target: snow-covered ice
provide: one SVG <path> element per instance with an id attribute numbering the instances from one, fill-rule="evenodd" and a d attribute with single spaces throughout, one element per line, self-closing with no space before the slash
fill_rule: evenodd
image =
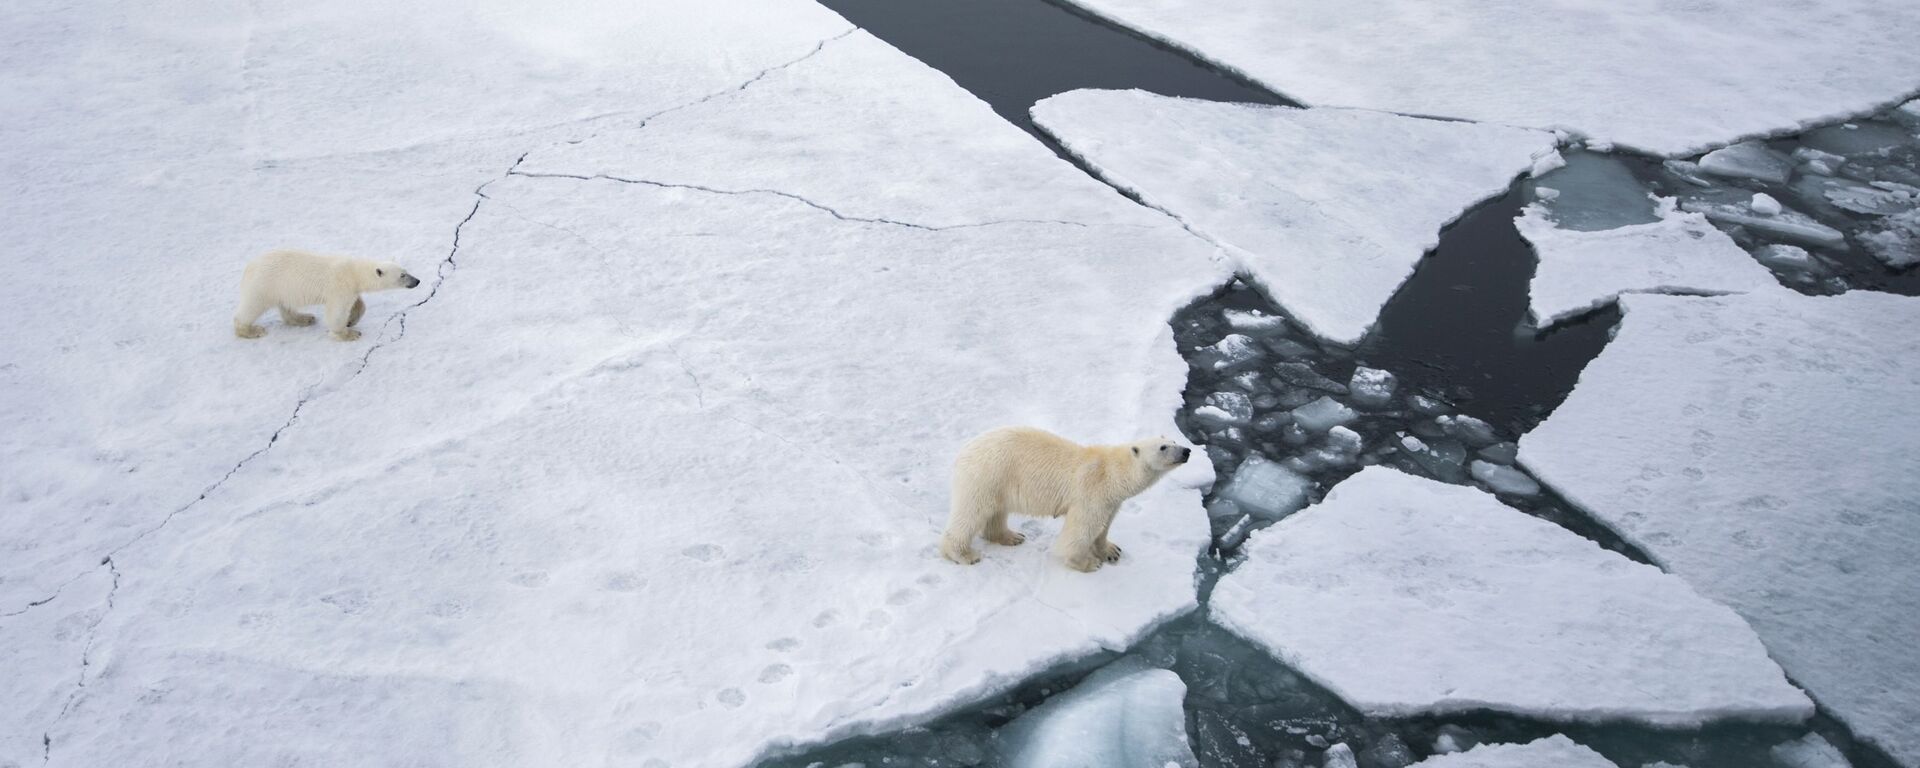
<path id="1" fill-rule="evenodd" d="M 1748 626 L 1732 610 L 1702 597 L 1679 578 L 1624 558 L 1551 523 L 1509 508 L 1478 489 L 1445 484 L 1374 466 L 1337 485 L 1323 501 L 1249 537 L 1246 561 L 1220 580 L 1210 602 L 1210 616 L 1369 715 L 1393 716 L 1490 710 L 1560 721 L 1630 721 L 1667 726 L 1696 725 L 1724 718 L 1796 723 L 1812 714 L 1812 703 L 1787 681 Z"/>
<path id="2" fill-rule="evenodd" d="M 1906 765 L 1920 764 L 1920 656 L 1909 641 L 1920 634 L 1920 515 L 1913 514 L 1920 487 L 1913 459 L 1920 445 L 1920 353 L 1920 299 L 1867 292 L 1809 298 L 1782 291 L 1713 298 L 1623 296 L 1624 319 L 1613 341 L 1583 372 L 1572 394 L 1543 424 L 1521 439 L 1520 461 L 1540 479 L 1707 595 L 1741 612 L 1789 674 L 1831 713 Z"/>
<path id="3" fill-rule="evenodd" d="M 1294 422 L 1310 433 L 1320 433 L 1352 422 L 1358 418 L 1358 413 L 1344 404 L 1329 397 L 1323 396 L 1292 410 Z"/>
<path id="4" fill-rule="evenodd" d="M 1210 479 L 1202 462 L 1130 502 L 1114 527 L 1127 559 L 1090 576 L 1065 571 L 1045 553 L 1054 527 L 965 569 L 934 556 L 952 450 L 985 427 L 1028 422 L 1091 441 L 1171 433 L 1187 375 L 1165 318 L 1228 278 L 1208 244 L 1079 173 L 951 82 L 809 2 L 762 1 L 632 8 L 589 3 L 494 15 L 477 31 L 455 7 L 334 4 L 259 8 L 124 10 L 105 20 L 18 9 L 0 34 L 48 48 L 49 69 L 4 74 L 97 88 L 34 91 L 28 121 L 7 120 L 9 204 L 27 225 L 1 282 L 20 311 L 0 372 L 5 463 L 0 638 L 34 669 L 0 668 L 0 733 L 0 762 L 40 765 L 45 733 L 52 765 L 337 763 L 735 765 L 796 745 L 920 721 L 1066 659 L 1119 647 L 1194 605 L 1193 560 L 1209 541 L 1197 490 Z M 261 343 L 232 339 L 227 304 L 244 257 L 285 242 L 397 259 L 432 281 L 414 294 L 373 297 L 360 345 L 273 324 Z M 69 51 L 72 25 L 101 33 Z M 422 83 L 412 72 L 462 73 Z M 572 93 L 561 110 L 540 94 Z"/>
<path id="5" fill-rule="evenodd" d="M 1438 755 L 1415 764 L 1415 768 L 1618 768 L 1615 764 L 1598 753 L 1563 736 L 1559 734 L 1524 744 L 1483 744 L 1463 752 Z"/>
<path id="6" fill-rule="evenodd" d="M 1759 141 L 1747 141 L 1720 148 L 1706 154 L 1698 161 L 1698 170 L 1711 175 L 1737 179 L 1747 179 L 1778 184 L 1786 182 L 1793 172 L 1794 164 L 1791 158 L 1769 148 Z"/>
<path id="7" fill-rule="evenodd" d="M 1309 496 L 1315 485 L 1313 479 L 1254 453 L 1247 457 L 1217 494 L 1259 519 L 1269 521 L 1277 520 L 1293 513 L 1306 506 Z"/>
<path id="8" fill-rule="evenodd" d="M 1540 490 L 1539 484 L 1523 472 L 1510 466 L 1482 460 L 1473 460 L 1470 465 L 1469 470 L 1472 477 L 1494 492 L 1522 496 L 1536 495 Z"/>
<path id="9" fill-rule="evenodd" d="M 1920 4 L 1879 0 L 1754 0 L 1750 2 L 1631 0 L 1594 4 L 1487 3 L 1476 0 L 1415 0 L 1359 5 L 1338 0 L 1071 0 L 1074 4 L 1219 65 L 1310 106 L 1356 107 L 1538 128 L 1564 128 L 1624 147 L 1670 156 L 1688 155 L 1743 138 L 1792 130 L 1893 105 L 1912 94 L 1920 64 Z"/>
<path id="10" fill-rule="evenodd" d="M 1774 760 L 1785 768 L 1851 768 L 1849 761 L 1829 742 L 1817 733 L 1811 733 L 1798 739 L 1774 746 L 1769 751 Z"/>
<path id="11" fill-rule="evenodd" d="M 1354 402 L 1364 407 L 1382 407 L 1391 403 L 1395 394 L 1397 383 L 1396 377 L 1388 371 L 1360 366 L 1355 369 L 1348 386 Z"/>
<path id="12" fill-rule="evenodd" d="M 1095 672 L 1070 690 L 1053 698 L 1009 723 L 997 735 L 1010 768 L 1111 768 L 1134 765 L 1143 768 L 1192 768 L 1199 765 L 1188 744 L 1183 703 L 1187 688 L 1175 672 L 1122 661 Z"/>
<path id="13" fill-rule="evenodd" d="M 1034 121 L 1109 182 L 1131 191 L 1229 249 L 1273 298 L 1314 332 L 1340 343 L 1355 343 L 1372 326 L 1380 310 L 1437 240 L 1441 228 L 1478 202 L 1500 194 L 1541 155 L 1553 151 L 1552 134 L 1491 125 L 1427 120 L 1362 110 L 1299 109 L 1178 99 L 1139 91 L 1080 90 L 1049 97 L 1033 107 Z M 1233 11 L 1212 8 L 1204 13 L 1213 18 Z"/>
<path id="14" fill-rule="evenodd" d="M 1676 210 L 1673 199 L 1662 199 L 1658 209 L 1659 221 L 1596 231 L 1579 231 L 1557 228 L 1538 204 L 1526 206 L 1514 225 L 1538 254 L 1539 264 L 1530 286 L 1530 310 L 1539 326 L 1546 327 L 1614 301 L 1621 293 L 1678 292 L 1701 294 L 1737 293 L 1779 286 L 1770 273 L 1701 214 Z"/>
<path id="15" fill-rule="evenodd" d="M 1780 205 L 1777 200 L 1770 199 L 1771 205 L 1765 206 L 1765 212 L 1755 209 L 1750 200 L 1738 203 L 1713 202 L 1705 200 L 1683 200 L 1678 207 L 1685 212 L 1704 214 L 1709 220 L 1731 226 L 1743 226 L 1768 235 L 1812 247 L 1845 248 L 1845 237 L 1843 233 L 1803 213 Z"/>
<path id="16" fill-rule="evenodd" d="M 1920 209 L 1915 209 L 1885 218 L 1859 235 L 1859 240 L 1873 256 L 1891 268 L 1903 269 L 1920 263 Z"/>

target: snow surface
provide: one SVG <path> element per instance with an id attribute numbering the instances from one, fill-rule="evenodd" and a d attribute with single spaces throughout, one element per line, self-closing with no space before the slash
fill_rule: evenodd
<path id="1" fill-rule="evenodd" d="M 1530 311 L 1539 327 L 1546 327 L 1610 303 L 1623 293 L 1657 293 L 1724 294 L 1779 288 L 1771 273 L 1699 213 L 1676 211 L 1675 201 L 1670 198 L 1659 201 L 1657 222 L 1595 231 L 1579 231 L 1557 228 L 1540 204 L 1528 205 L 1514 224 L 1538 255 L 1539 264 L 1530 284 Z"/>
<path id="2" fill-rule="evenodd" d="M 1070 0 L 1080 7 L 1217 64 L 1309 106 L 1356 107 L 1538 128 L 1564 128 L 1624 147 L 1679 157 L 1750 136 L 1785 132 L 1887 107 L 1912 96 L 1920 66 L 1920 4 L 1898 0 L 1778 0 L 1673 2 L 1632 0 L 1614 2 L 1490 3 L 1473 0 L 1409 0 L 1361 5 L 1336 0 Z"/>
<path id="3" fill-rule="evenodd" d="M 1749 627 L 1731 610 L 1702 597 L 1680 579 L 1629 560 L 1555 525 L 1502 505 L 1490 494 L 1373 466 L 1333 488 L 1325 500 L 1249 537 L 1245 562 L 1221 579 L 1208 606 L 1214 622 L 1262 647 L 1365 713 L 1392 717 L 1491 710 L 1559 721 L 1631 721 L 1662 726 L 1691 726 L 1726 718 L 1796 723 L 1812 714 L 1813 704 L 1787 681 Z"/>
<path id="4" fill-rule="evenodd" d="M 633 8 L 589 3 L 516 10 L 343 4 L 90 12 L 9 6 L 0 34 L 45 67 L 0 67 L 9 101 L 32 119 L 3 121 L 17 232 L 1 285 L 19 311 L 0 368 L 5 514 L 0 514 L 0 628 L 10 662 L 1 674 L 0 741 L 0 763 L 61 766 L 150 764 L 739 765 L 794 745 L 901 726 L 1008 687 L 1058 661 L 1124 645 L 1194 605 L 1193 560 L 1209 539 L 1198 491 L 1211 477 L 1201 461 L 1129 503 L 1113 530 L 1127 558 L 1090 576 L 1064 570 L 1045 551 L 1055 526 L 1030 523 L 1035 540 L 963 569 L 935 556 L 952 450 L 984 428 L 1022 422 L 1097 441 L 1170 433 L 1187 374 L 1165 319 L 1229 277 L 1210 245 L 1079 173 L 946 79 L 809 2 L 763 1 Z M 397 259 L 430 281 L 412 293 L 373 295 L 358 345 L 273 323 L 259 343 L 231 337 L 231 295 L 244 258 L 283 243 Z M 508 174 L 529 150 L 521 171 L 584 176 L 620 172 L 628 182 Z"/>
<path id="5" fill-rule="evenodd" d="M 1186 686 L 1175 672 L 1122 662 L 1098 670 L 1073 688 L 1019 717 L 996 733 L 1010 768 L 1115 768 L 1126 765 L 1147 768 L 1192 768 L 1198 764 L 1188 743 L 1184 705 Z"/>
<path id="6" fill-rule="evenodd" d="M 1438 240 L 1441 229 L 1476 203 L 1499 195 L 1540 156 L 1554 151 L 1551 134 L 1495 126 L 1419 119 L 1359 110 L 1301 109 L 1180 99 L 1138 91 L 1079 90 L 1044 99 L 1031 110 L 1036 123 L 1108 181 L 1140 196 L 1226 248 L 1278 303 L 1318 334 L 1340 343 L 1356 343 L 1373 324 L 1384 305 Z"/>
<path id="7" fill-rule="evenodd" d="M 1618 768 L 1600 754 L 1561 735 L 1557 734 L 1524 744 L 1484 744 L 1463 752 L 1439 755 L 1414 764 L 1414 768 Z"/>
<path id="8" fill-rule="evenodd" d="M 1906 766 L 1920 763 L 1920 657 L 1909 641 L 1920 634 L 1920 516 L 1914 513 L 1920 485 L 1912 460 L 1920 444 L 1920 342 L 1911 331 L 1920 320 L 1920 299 L 1865 292 L 1814 298 L 1775 291 L 1716 298 L 1623 296 L 1624 320 L 1613 341 L 1583 372 L 1569 399 L 1521 442 L 1520 461 L 1541 479 L 1707 595 L 1741 612 L 1793 679 L 1862 738 L 1875 742 Z"/>

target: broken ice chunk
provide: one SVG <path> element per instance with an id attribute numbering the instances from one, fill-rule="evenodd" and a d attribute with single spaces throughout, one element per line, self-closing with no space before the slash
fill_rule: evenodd
<path id="1" fill-rule="evenodd" d="M 1782 208 L 1779 202 L 1771 196 L 1764 193 L 1756 193 L 1752 198 L 1748 207 L 1756 214 L 1764 216 L 1772 216 L 1780 213 Z"/>
<path id="2" fill-rule="evenodd" d="M 1681 210 L 1702 213 L 1715 223 L 1745 226 L 1753 230 L 1807 245 L 1830 248 L 1844 247 L 1845 238 L 1842 233 L 1794 210 L 1784 208 L 1772 216 L 1759 216 L 1743 205 L 1718 204 L 1700 200 L 1689 200 L 1681 204 Z"/>
<path id="3" fill-rule="evenodd" d="M 1011 768 L 1080 768 L 1084 766 L 1175 766 L 1189 768 L 1198 764 L 1188 744 L 1184 706 L 1186 687 L 1177 674 L 1126 658 L 1088 676 L 1079 684 L 1008 723 L 998 734 Z"/>
<path id="4" fill-rule="evenodd" d="M 1312 435 L 1294 421 L 1289 421 L 1282 429 L 1281 438 L 1287 445 L 1298 446 L 1304 445 L 1311 440 Z"/>
<path id="5" fill-rule="evenodd" d="M 1273 371 L 1280 380 L 1295 386 L 1338 394 L 1347 394 L 1347 388 L 1338 382 L 1320 374 L 1307 364 L 1290 362 L 1275 364 Z"/>
<path id="6" fill-rule="evenodd" d="M 1235 503 L 1245 512 L 1265 521 L 1278 520 L 1303 508 L 1313 487 L 1313 480 L 1256 454 L 1250 456 L 1235 470 L 1225 486 L 1217 495 Z"/>
<path id="7" fill-rule="evenodd" d="M 1742 178 L 1774 183 L 1785 183 L 1791 175 L 1793 166 L 1791 159 L 1755 141 L 1748 141 L 1728 146 L 1709 153 L 1699 160 L 1699 170 L 1710 174 L 1731 178 Z"/>
<path id="8" fill-rule="evenodd" d="M 1540 487 L 1537 481 L 1515 468 L 1476 459 L 1470 466 L 1470 471 L 1473 477 L 1495 493 L 1523 496 L 1532 496 L 1539 493 Z"/>
<path id="9" fill-rule="evenodd" d="M 1314 351 L 1311 347 L 1289 338 L 1270 338 L 1265 342 L 1268 349 L 1283 359 L 1296 360 L 1308 359 L 1314 356 Z"/>
<path id="10" fill-rule="evenodd" d="M 1555 149 L 1535 158 L 1529 174 L 1531 178 L 1538 178 L 1566 165 L 1566 159 Z"/>
<path id="11" fill-rule="evenodd" d="M 1428 440 L 1407 436 L 1402 439 L 1403 454 L 1413 462 L 1418 469 L 1433 478 L 1452 483 L 1464 482 L 1467 476 L 1466 463 L 1467 450 L 1459 440 L 1447 437 L 1432 438 Z"/>
<path id="12" fill-rule="evenodd" d="M 1358 454 L 1363 448 L 1363 439 L 1360 434 L 1343 426 L 1334 426 L 1329 431 L 1326 442 L 1326 447 L 1344 454 Z"/>
<path id="13" fill-rule="evenodd" d="M 1216 426 L 1234 426 L 1245 425 L 1252 419 L 1253 411 L 1251 400 L 1247 395 L 1237 392 L 1216 392 L 1207 397 L 1204 405 L 1195 411 L 1195 417 L 1212 423 Z M 1203 415 L 1209 411 L 1213 413 Z"/>
<path id="14" fill-rule="evenodd" d="M 1462 414 L 1453 416 L 1441 416 L 1435 420 L 1447 433 L 1473 447 L 1484 447 L 1499 441 L 1498 435 L 1490 424 L 1472 416 Z"/>
<path id="15" fill-rule="evenodd" d="M 1447 413 L 1451 409 L 1447 404 L 1437 399 L 1422 395 L 1413 395 L 1408 398 L 1408 405 L 1415 411 L 1424 415 L 1433 416 Z"/>
<path id="16" fill-rule="evenodd" d="M 1271 434 L 1280 431 L 1292 422 L 1289 413 L 1265 413 L 1255 419 L 1252 426 L 1255 432 L 1262 434 Z"/>
<path id="17" fill-rule="evenodd" d="M 1850 763 L 1839 750 L 1817 733 L 1811 733 L 1797 740 L 1783 743 L 1771 748 L 1770 753 L 1775 761 L 1786 768 L 1850 768 Z"/>
<path id="18" fill-rule="evenodd" d="M 1285 330 L 1286 320 L 1282 316 L 1270 315 L 1254 310 L 1240 310 L 1230 309 L 1223 312 L 1223 316 L 1230 327 L 1238 331 L 1243 331 L 1257 335 L 1264 335 Z"/>
<path id="19" fill-rule="evenodd" d="M 1257 361 L 1263 354 L 1262 348 L 1248 336 L 1241 334 L 1230 334 L 1211 346 L 1202 351 L 1202 356 L 1215 371 L 1222 371 L 1232 369 Z"/>
<path id="20" fill-rule="evenodd" d="M 1668 172 L 1683 181 L 1701 187 L 1711 187 L 1712 183 L 1701 178 L 1701 170 L 1698 164 L 1689 161 L 1673 159 L 1662 162 L 1662 167 Z"/>
<path id="21" fill-rule="evenodd" d="M 1863 121 L 1846 125 L 1828 126 L 1811 130 L 1798 137 L 1799 141 L 1806 146 L 1825 152 L 1849 157 L 1877 153 L 1912 141 L 1905 131 L 1891 124 L 1873 121 Z"/>
<path id="22" fill-rule="evenodd" d="M 1920 262 L 1920 208 L 1881 219 L 1878 227 L 1861 232 L 1858 236 L 1860 243 L 1877 259 L 1894 269 L 1903 269 Z"/>
<path id="23" fill-rule="evenodd" d="M 1295 423 L 1310 433 L 1322 433 L 1333 427 L 1348 424 L 1355 420 L 1359 415 L 1347 406 L 1335 400 L 1324 396 L 1292 410 Z"/>
<path id="24" fill-rule="evenodd" d="M 1496 464 L 1511 465 L 1517 457 L 1517 444 L 1512 442 L 1501 442 L 1479 449 L 1478 454 L 1482 459 Z"/>
<path id="25" fill-rule="evenodd" d="M 1760 247 L 1753 252 L 1754 257 L 1762 264 L 1777 272 L 1811 273 L 1824 271 L 1821 263 L 1805 249 L 1790 245 L 1773 244 Z"/>
<path id="26" fill-rule="evenodd" d="M 1471 731 L 1461 726 L 1450 724 L 1440 727 L 1436 736 L 1432 751 L 1441 754 L 1457 752 L 1469 749 L 1479 744 L 1479 738 Z"/>
<path id="27" fill-rule="evenodd" d="M 1337 743 L 1326 750 L 1323 763 L 1323 768 L 1358 768 L 1358 762 L 1350 747 L 1343 743 Z"/>
<path id="28" fill-rule="evenodd" d="M 1389 371 L 1364 367 L 1356 367 L 1348 386 L 1353 402 L 1364 407 L 1382 407 L 1392 402 L 1397 383 L 1395 376 Z"/>
<path id="29" fill-rule="evenodd" d="M 1898 107 L 1891 113 L 1891 117 L 1895 120 L 1910 127 L 1920 127 L 1920 99 L 1914 99 Z"/>
<path id="30" fill-rule="evenodd" d="M 1801 164 L 1801 168 L 1807 172 L 1830 177 L 1845 161 L 1844 157 L 1809 147 L 1802 147 L 1794 150 L 1792 158 Z"/>
<path id="31" fill-rule="evenodd" d="M 1438 755 L 1416 764 L 1413 768 L 1618 768 L 1601 754 L 1557 734 L 1525 744 L 1483 744 L 1464 752 Z"/>

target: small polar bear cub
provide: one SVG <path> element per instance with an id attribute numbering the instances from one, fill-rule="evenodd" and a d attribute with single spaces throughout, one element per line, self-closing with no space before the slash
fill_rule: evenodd
<path id="1" fill-rule="evenodd" d="M 421 282 L 395 263 L 316 254 L 297 250 L 277 250 L 262 255 L 247 264 L 242 278 L 240 303 L 234 318 L 234 335 L 244 339 L 260 338 L 267 332 L 254 322 L 269 308 L 277 308 L 283 322 L 290 326 L 313 325 L 315 317 L 297 311 L 301 306 L 324 305 L 328 327 L 334 340 L 351 341 L 360 337 L 360 332 L 353 329 L 366 310 L 359 294 L 375 291 L 416 287 Z"/>
<path id="2" fill-rule="evenodd" d="M 1126 444 L 1084 446 L 1042 430 L 1022 427 L 995 429 L 973 438 L 960 451 L 953 474 L 950 519 L 939 549 L 944 557 L 959 564 L 973 564 L 981 558 L 972 545 L 975 537 L 983 535 L 990 542 L 1010 546 L 1021 544 L 1025 537 L 1008 528 L 1008 514 L 1066 518 L 1053 550 L 1070 567 L 1087 573 L 1119 559 L 1122 549 L 1107 539 L 1109 528 L 1122 503 L 1147 489 L 1166 473 L 1186 462 L 1193 450 L 1160 438 Z"/>

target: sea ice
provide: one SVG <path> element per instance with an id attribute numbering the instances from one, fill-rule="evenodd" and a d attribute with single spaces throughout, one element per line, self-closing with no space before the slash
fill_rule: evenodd
<path id="1" fill-rule="evenodd" d="M 1614 339 L 1583 372 L 1571 395 L 1543 424 L 1521 439 L 1520 461 L 1531 473 L 1701 591 L 1741 612 L 1789 674 L 1860 737 L 1879 745 L 1905 766 L 1920 764 L 1920 657 L 1904 639 L 1920 635 L 1920 558 L 1920 516 L 1913 513 L 1920 483 L 1911 458 L 1920 448 L 1920 340 L 1910 330 L 1920 324 L 1920 299 L 1868 292 L 1816 298 L 1777 291 L 1713 298 L 1623 296 L 1624 317 Z M 1845 459 L 1809 461 L 1810 455 Z"/>
<path id="2" fill-rule="evenodd" d="M 1204 351 L 1204 359 L 1216 372 L 1237 369 L 1257 361 L 1264 353 L 1260 345 L 1251 338 L 1241 334 L 1229 334 Z"/>
<path id="3" fill-rule="evenodd" d="M 1704 214 L 1709 220 L 1731 226 L 1745 226 L 1755 231 L 1804 245 L 1829 248 L 1843 248 L 1846 240 L 1841 232 L 1797 211 L 1775 205 L 1781 209 L 1771 214 L 1759 214 L 1747 204 L 1731 204 L 1692 200 L 1680 203 L 1680 209 L 1688 212 Z"/>
<path id="4" fill-rule="evenodd" d="M 1632 721 L 1659 726 L 1692 726 L 1727 718 L 1793 723 L 1812 715 L 1812 703 L 1787 681 L 1751 629 L 1732 611 L 1699 595 L 1681 579 L 1627 559 L 1550 523 L 1509 508 L 1478 489 L 1445 484 L 1374 466 L 1337 485 L 1323 501 L 1249 537 L 1245 562 L 1221 579 L 1209 604 L 1212 620 L 1258 645 L 1367 714 L 1391 717 L 1488 710 L 1558 721 Z"/>
<path id="5" fill-rule="evenodd" d="M 1700 293 L 1734 293 L 1778 287 L 1771 274 L 1701 214 L 1677 211 L 1672 199 L 1664 199 L 1659 206 L 1659 221 L 1600 231 L 1570 231 L 1554 226 L 1538 206 L 1528 206 L 1515 221 L 1516 228 L 1533 246 L 1540 259 L 1530 287 L 1530 310 L 1540 327 L 1546 327 L 1612 302 L 1622 293 L 1673 292 Z"/>
<path id="6" fill-rule="evenodd" d="M 1476 460 L 1470 463 L 1470 474 L 1494 492 L 1519 496 L 1532 496 L 1538 494 L 1540 490 L 1539 484 L 1523 472 L 1512 467 L 1481 460 Z"/>
<path id="7" fill-rule="evenodd" d="M 1755 193 L 1749 203 L 1749 208 L 1758 215 L 1767 216 L 1777 215 L 1782 211 L 1782 207 L 1778 200 L 1764 193 Z"/>
<path id="8" fill-rule="evenodd" d="M 1324 396 L 1292 410 L 1294 422 L 1310 433 L 1322 433 L 1334 427 L 1348 424 L 1358 418 L 1358 414 L 1340 402 Z"/>
<path id="9" fill-rule="evenodd" d="M 1381 308 L 1438 240 L 1439 229 L 1476 203 L 1504 192 L 1512 179 L 1553 148 L 1552 134 L 1488 124 L 1435 121 L 1361 110 L 1300 109 L 1180 99 L 1138 91 L 1081 90 L 1050 97 L 1032 108 L 1034 121 L 1108 181 L 1165 210 L 1226 248 L 1276 301 L 1311 330 L 1340 344 L 1356 343 L 1373 324 Z M 1221 19 L 1241 11 L 1214 7 L 1203 14 Z"/>
<path id="10" fill-rule="evenodd" d="M 1735 144 L 1709 152 L 1698 161 L 1698 168 L 1705 173 L 1729 178 L 1748 179 L 1783 185 L 1793 173 L 1793 162 L 1790 157 L 1774 151 L 1757 141 L 1749 141 Z"/>
<path id="11" fill-rule="evenodd" d="M 1322 768 L 1360 768 L 1356 757 L 1349 746 L 1344 743 L 1337 743 L 1328 748 L 1323 756 Z"/>
<path id="12" fill-rule="evenodd" d="M 1799 739 L 1774 746 L 1769 751 L 1774 760 L 1785 768 L 1851 768 L 1849 761 L 1830 743 L 1817 733 L 1811 733 Z"/>
<path id="13" fill-rule="evenodd" d="M 1859 242 L 1875 257 L 1892 269 L 1904 269 L 1920 262 L 1920 208 L 1884 218 L 1875 226 L 1864 231 L 1858 235 Z"/>
<path id="14" fill-rule="evenodd" d="M 1348 390 L 1346 386 L 1319 373 L 1306 363 L 1294 362 L 1274 364 L 1270 370 L 1279 380 L 1289 385 L 1336 394 L 1347 394 Z"/>
<path id="15" fill-rule="evenodd" d="M 86 56 L 44 56 L 74 101 L 44 121 L 0 120 L 13 149 L 45 150 L 2 193 L 27 225 L 1 283 L 19 310 L 0 373 L 3 614 L 48 593 L 35 573 L 69 563 L 58 598 L 0 620 L 8 658 L 67 660 L 47 669 L 0 665 L 0 763 L 59 766 L 190 765 L 746 765 L 793 745 L 908 726 L 1068 660 L 1119 649 L 1194 606 L 1193 562 L 1210 537 L 1198 500 L 1211 468 L 1197 461 L 1128 503 L 1112 531 L 1126 557 L 1092 575 L 1067 572 L 1046 551 L 1057 526 L 1034 522 L 1025 547 L 987 546 L 984 563 L 956 567 L 935 555 L 953 450 L 986 427 L 1025 422 L 1093 442 L 1171 433 L 1188 374 L 1165 318 L 1232 277 L 1206 243 L 1074 169 L 947 79 L 813 4 L 759 0 L 627 7 L 567 3 L 473 19 L 459 4 L 342 3 L 213 11 L 31 7 L 35 24 L 0 24 L 0 39 L 73 52 L 71 28 L 88 29 Z M 260 343 L 233 340 L 221 306 L 247 248 L 286 237 L 402 259 L 438 290 L 368 299 L 367 339 L 350 345 L 277 324 Z M 555 108 L 549 94 L 592 94 L 579 111 Z M 39 632 L 98 608 L 101 621 Z M 67 536 L 109 515 L 129 524 Z"/>
<path id="16" fill-rule="evenodd" d="M 1253 407 L 1248 395 L 1237 392 L 1216 392 L 1207 397 L 1204 405 L 1195 411 L 1195 417 L 1211 423 L 1215 426 L 1239 426 L 1249 424 L 1253 415 Z"/>
<path id="17" fill-rule="evenodd" d="M 1656 209 L 1647 189 L 1620 159 L 1607 155 L 1581 151 L 1567 156 L 1567 165 L 1543 178 L 1525 183 L 1542 203 L 1548 218 L 1560 229 L 1578 231 L 1594 231 L 1657 221 Z M 1556 192 L 1550 197 L 1543 193 L 1549 188 Z"/>
<path id="18" fill-rule="evenodd" d="M 1234 502 L 1243 510 L 1262 520 L 1271 521 L 1283 518 L 1305 507 L 1315 483 L 1309 478 L 1254 453 L 1245 459 L 1217 495 Z"/>
<path id="19" fill-rule="evenodd" d="M 1378 408 L 1390 404 L 1394 397 L 1397 383 L 1395 375 L 1388 371 L 1361 366 L 1356 368 L 1348 385 L 1354 403 L 1366 407 Z"/>
<path id="20" fill-rule="evenodd" d="M 1426 474 L 1447 482 L 1464 482 L 1468 474 L 1464 466 L 1467 459 L 1467 449 L 1459 440 L 1448 437 L 1433 437 L 1425 440 L 1412 436 L 1402 436 L 1401 443 L 1403 453 L 1418 468 Z"/>
<path id="21" fill-rule="evenodd" d="M 1439 755 L 1415 764 L 1415 768 L 1618 768 L 1599 753 L 1558 734 L 1524 744 L 1483 744 L 1466 751 Z"/>
<path id="22" fill-rule="evenodd" d="M 1188 743 L 1183 702 L 1187 688 L 1175 672 L 1122 661 L 1097 671 L 1067 692 L 1057 695 L 1003 727 L 997 734 L 1009 768 L 1113 768 L 1121 765 L 1145 768 L 1194 768 L 1198 763 Z"/>
<path id="23" fill-rule="evenodd" d="M 1547 8 L 1530 3 L 1487 3 L 1474 0 L 1402 0 L 1361 6 L 1337 0 L 1211 0 L 1071 0 L 1075 4 L 1314 107 L 1355 107 L 1510 125 L 1568 129 L 1604 143 L 1666 156 L 1687 156 L 1745 137 L 1776 134 L 1889 106 L 1912 92 L 1920 61 L 1920 4 L 1877 0 L 1758 0 L 1736 3 L 1682 3 L 1636 0 Z"/>

